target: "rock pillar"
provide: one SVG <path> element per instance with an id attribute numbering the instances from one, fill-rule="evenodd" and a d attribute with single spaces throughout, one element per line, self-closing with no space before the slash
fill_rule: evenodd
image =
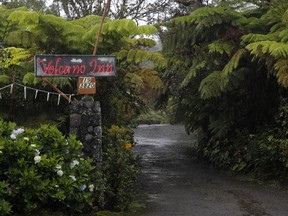
<path id="1" fill-rule="evenodd" d="M 71 106 L 70 111 L 70 134 L 75 134 L 78 140 L 82 142 L 84 147 L 83 150 L 84 155 L 93 158 L 93 163 L 97 168 L 101 168 L 102 158 L 102 135 L 101 114 L 100 101 L 93 101 L 92 97 L 86 95 L 79 101 L 74 101 Z"/>

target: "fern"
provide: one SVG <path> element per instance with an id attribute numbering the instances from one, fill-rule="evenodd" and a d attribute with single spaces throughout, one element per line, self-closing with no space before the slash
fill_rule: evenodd
<path id="1" fill-rule="evenodd" d="M 245 43 L 249 43 L 263 41 L 278 41 L 279 39 L 279 32 L 275 32 L 277 33 L 265 34 L 267 35 L 261 34 L 247 34 L 241 37 L 242 42 Z"/>
<path id="2" fill-rule="evenodd" d="M 2 66 L 3 68 L 7 68 L 12 65 L 19 65 L 23 60 L 27 60 L 31 56 L 30 52 L 24 49 L 20 48 L 12 47 L 9 47 L 4 49 L 4 50 L 6 53 L 10 53 L 11 57 L 3 59 Z"/>
<path id="3" fill-rule="evenodd" d="M 225 53 L 225 54 L 230 55 L 231 51 L 233 48 L 232 44 L 228 41 L 219 41 L 219 40 L 214 42 L 210 44 L 209 43 L 208 49 L 209 47 L 209 52 L 212 53 L 218 53 L 222 55 Z"/>
<path id="4" fill-rule="evenodd" d="M 9 84 L 10 80 L 9 76 L 5 75 L 0 75 L 0 83 L 3 84 Z"/>
<path id="5" fill-rule="evenodd" d="M 127 60 L 128 62 L 132 62 L 135 61 L 135 56 L 137 51 L 135 50 L 130 50 L 127 55 Z"/>
<path id="6" fill-rule="evenodd" d="M 232 57 L 228 63 L 226 65 L 223 70 L 223 72 L 226 76 L 234 71 L 238 66 L 240 59 L 246 52 L 246 50 L 244 49 L 239 49 Z"/>
<path id="7" fill-rule="evenodd" d="M 10 16 L 8 18 L 10 21 L 19 23 L 20 25 L 27 24 L 38 24 L 39 22 L 39 20 L 40 14 L 36 12 L 25 10 L 26 11 L 19 10 L 15 10 L 17 11 L 12 12 Z"/>
<path id="8" fill-rule="evenodd" d="M 34 79 L 35 79 L 34 73 L 30 72 L 28 74 L 27 72 L 24 76 L 22 81 L 24 85 L 30 85 L 34 83 Z"/>
<path id="9" fill-rule="evenodd" d="M 286 88 L 288 88 L 288 60 L 286 59 L 282 59 L 280 60 L 279 60 L 275 63 L 274 67 L 277 72 L 276 75 L 277 79 L 279 84 Z"/>
<path id="10" fill-rule="evenodd" d="M 144 87 L 144 82 L 142 78 L 138 74 L 132 73 L 127 73 L 125 77 L 126 83 L 130 83 L 132 87 L 136 89 L 140 89 Z"/>
<path id="11" fill-rule="evenodd" d="M 276 59 L 283 58 L 287 58 L 288 56 L 288 44 L 282 42 L 270 41 L 260 41 L 262 42 L 257 42 L 248 44 L 246 47 L 251 53 L 257 57 L 261 57 L 264 54 L 270 55 Z"/>
<path id="12" fill-rule="evenodd" d="M 181 83 L 180 87 L 183 88 L 187 86 L 190 82 L 192 79 L 196 77 L 198 71 L 205 68 L 207 63 L 206 60 L 202 60 L 202 62 L 197 59 L 194 59 L 192 65 L 189 69 L 189 70 L 187 74 Z"/>
<path id="13" fill-rule="evenodd" d="M 158 31 L 156 27 L 149 25 L 141 25 L 143 26 L 138 26 L 137 29 L 136 34 L 139 35 L 155 35 Z"/>
<path id="14" fill-rule="evenodd" d="M 142 49 L 138 49 L 136 50 L 133 49 L 129 50 L 121 50 L 120 52 L 116 53 L 117 59 L 122 60 L 126 59 L 128 62 L 132 63 L 132 62 L 137 64 L 140 63 L 144 63 L 148 61 L 152 61 L 154 63 L 155 67 L 162 68 L 164 68 L 166 65 L 166 60 L 162 54 L 158 52 L 152 52 L 146 51 Z"/>
<path id="15" fill-rule="evenodd" d="M 116 56 L 117 60 L 122 60 L 127 57 L 128 53 L 128 50 L 120 50 L 117 54 L 116 52 Z"/>
<path id="16" fill-rule="evenodd" d="M 199 89 L 201 96 L 203 99 L 207 99 L 215 97 L 219 97 L 225 88 L 229 80 L 228 81 L 228 76 L 227 76 L 221 71 L 215 71 L 210 74 L 201 81 Z"/>

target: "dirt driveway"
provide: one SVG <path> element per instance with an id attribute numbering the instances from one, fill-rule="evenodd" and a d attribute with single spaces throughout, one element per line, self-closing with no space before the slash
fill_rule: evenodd
<path id="1" fill-rule="evenodd" d="M 184 127 L 180 125 L 141 125 L 135 129 L 135 139 L 137 143 L 133 150 L 140 155 L 142 168 L 140 186 L 146 195 L 147 210 L 140 216 L 288 216 L 288 191 L 241 181 L 234 177 L 209 167 L 206 163 L 194 157 L 194 158 L 184 153 L 185 146 L 193 145 L 193 137 L 188 136 L 185 132 Z"/>

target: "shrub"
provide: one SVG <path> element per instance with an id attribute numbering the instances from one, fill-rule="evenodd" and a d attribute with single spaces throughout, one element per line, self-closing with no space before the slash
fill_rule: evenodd
<path id="1" fill-rule="evenodd" d="M 57 128 L 53 126 L 43 125 L 37 130 L 17 128 L 15 123 L 6 123 L 0 119 L 0 180 L 0 215 L 10 214 L 11 210 L 16 213 L 19 212 L 26 215 L 33 214 L 40 209 L 46 209 L 61 210 L 66 212 L 70 215 L 77 214 L 91 210 L 96 206 L 103 204 L 103 198 L 104 185 L 101 174 L 95 171 L 95 167 L 91 165 L 92 160 L 88 158 L 84 158 L 81 152 L 82 148 L 82 144 L 73 135 L 65 138 Z"/>
<path id="2" fill-rule="evenodd" d="M 104 156 L 103 169 L 103 173 L 107 181 L 106 197 L 105 198 L 106 203 L 106 207 L 116 210 L 125 210 L 129 205 L 134 194 L 134 184 L 136 180 L 137 176 L 138 170 L 136 163 L 137 159 L 136 155 L 130 150 L 130 146 L 133 142 L 133 134 L 131 129 L 123 127 L 112 125 L 112 127 L 104 131 L 103 150 Z"/>

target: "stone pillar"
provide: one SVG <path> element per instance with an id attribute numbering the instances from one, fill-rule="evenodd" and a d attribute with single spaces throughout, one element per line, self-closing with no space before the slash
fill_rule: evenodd
<path id="1" fill-rule="evenodd" d="M 75 134 L 78 140 L 82 141 L 84 148 L 83 149 L 84 156 L 87 156 L 93 158 L 93 164 L 98 168 L 100 168 L 102 163 L 102 139 L 101 110 L 99 101 L 93 101 L 92 97 L 86 95 L 79 101 L 74 101 L 71 106 L 70 111 L 70 134 Z"/>

